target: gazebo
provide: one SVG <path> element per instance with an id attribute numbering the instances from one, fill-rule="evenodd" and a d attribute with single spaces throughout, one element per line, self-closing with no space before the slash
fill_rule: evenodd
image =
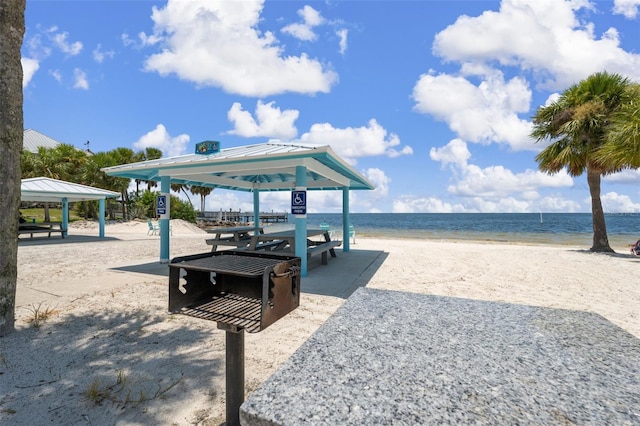
<path id="1" fill-rule="evenodd" d="M 349 190 L 371 190 L 375 188 L 369 181 L 341 158 L 328 146 L 308 146 L 278 142 L 272 142 L 222 149 L 218 141 L 206 141 L 196 144 L 195 153 L 121 165 L 102 169 L 108 175 L 140 180 L 159 181 L 162 199 L 168 201 L 171 183 L 253 192 L 254 226 L 258 226 L 260 208 L 259 193 L 267 191 L 289 191 L 298 195 L 317 190 L 341 190 L 343 195 L 343 235 L 349 235 Z M 296 254 L 302 261 L 302 274 L 306 275 L 307 266 L 306 245 L 300 243 L 306 240 L 306 198 L 303 205 L 295 205 L 292 195 L 292 212 L 295 216 Z M 165 214 L 160 214 L 161 244 L 160 263 L 169 263 L 169 205 Z M 349 238 L 343 240 L 343 251 L 349 252 Z"/>
<path id="2" fill-rule="evenodd" d="M 68 203 L 82 201 L 95 200 L 99 200 L 99 237 L 104 239 L 105 215 L 105 198 L 118 198 L 120 193 L 83 185 L 45 177 L 22 179 L 21 184 L 21 201 L 46 202 L 58 202 L 62 203 L 62 229 L 68 229 L 68 222 L 69 218 L 68 207 Z"/>

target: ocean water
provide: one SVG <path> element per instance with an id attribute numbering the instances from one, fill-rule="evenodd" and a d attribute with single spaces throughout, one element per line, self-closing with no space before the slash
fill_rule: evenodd
<path id="1" fill-rule="evenodd" d="M 591 247 L 593 235 L 592 226 L 592 217 L 590 213 L 416 213 L 409 214 L 398 213 L 352 213 L 349 220 L 356 230 L 356 235 L 378 237 L 444 239 L 493 241 L 498 242 L 554 244 L 561 245 L 575 245 Z M 632 243 L 640 238 L 640 212 L 627 214 L 606 214 L 605 218 L 610 245 L 614 248 Z M 342 214 L 307 214 L 307 223 L 308 227 L 318 227 L 320 223 L 325 222 L 338 231 L 342 229 Z M 289 226 L 293 224 L 294 220 L 291 216 Z"/>

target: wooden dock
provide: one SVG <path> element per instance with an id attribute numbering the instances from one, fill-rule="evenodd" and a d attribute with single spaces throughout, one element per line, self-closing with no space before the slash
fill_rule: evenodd
<path id="1" fill-rule="evenodd" d="M 226 222 L 243 223 L 247 223 L 254 222 L 254 213 L 252 212 L 232 211 L 234 210 L 224 211 L 212 211 L 199 212 L 198 220 L 208 222 L 218 222 L 222 223 Z M 288 212 L 270 212 L 259 212 L 259 223 L 267 223 L 288 222 L 289 215 Z"/>

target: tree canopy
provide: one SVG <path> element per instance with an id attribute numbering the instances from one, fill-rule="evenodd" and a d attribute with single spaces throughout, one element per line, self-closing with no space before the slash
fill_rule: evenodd
<path id="1" fill-rule="evenodd" d="M 626 137 L 633 134 L 633 126 L 629 126 L 631 115 L 638 124 L 638 106 L 640 99 L 638 85 L 618 74 L 600 72 L 592 75 L 565 90 L 555 101 L 539 108 L 533 118 L 533 129 L 531 134 L 538 142 L 551 139 L 551 144 L 542 150 L 536 157 L 540 170 L 553 174 L 565 169 L 571 176 L 579 176 L 586 172 L 592 203 L 593 240 L 592 251 L 601 252 L 613 252 L 609 245 L 604 214 L 600 196 L 602 176 L 620 171 L 624 168 L 633 167 L 638 156 L 639 141 L 632 142 Z"/>

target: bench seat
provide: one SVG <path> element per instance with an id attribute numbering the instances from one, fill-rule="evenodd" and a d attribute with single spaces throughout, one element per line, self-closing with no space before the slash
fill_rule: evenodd
<path id="1" fill-rule="evenodd" d="M 319 243 L 315 243 L 311 246 L 307 248 L 307 255 L 309 258 L 317 254 L 321 254 L 321 264 L 325 265 L 328 264 L 328 257 L 327 253 L 330 253 L 332 257 L 336 257 L 335 248 L 342 245 L 342 241 L 338 240 L 332 240 L 325 242 Z"/>
<path id="2" fill-rule="evenodd" d="M 47 237 L 50 238 L 52 233 L 60 233 L 62 238 L 64 238 L 66 230 L 62 229 L 46 228 L 23 228 L 18 230 L 18 236 L 25 234 L 29 234 L 32 239 L 34 234 L 41 234 L 48 233 Z"/>
<path id="3" fill-rule="evenodd" d="M 283 243 L 283 241 L 281 240 L 272 240 L 274 241 L 263 242 L 257 245 L 254 251 L 272 251 L 272 248 L 275 248 Z M 247 245 L 243 247 L 240 247 L 236 250 L 241 251 L 250 251 L 249 249 L 249 245 Z"/>
<path id="4" fill-rule="evenodd" d="M 233 239 L 233 237 L 227 237 L 229 238 L 214 239 L 216 238 L 210 239 L 206 239 L 206 244 L 212 246 L 212 252 L 217 250 L 217 246 L 229 246 L 239 248 L 245 247 L 249 245 L 251 239 L 249 238 L 238 240 Z"/>

